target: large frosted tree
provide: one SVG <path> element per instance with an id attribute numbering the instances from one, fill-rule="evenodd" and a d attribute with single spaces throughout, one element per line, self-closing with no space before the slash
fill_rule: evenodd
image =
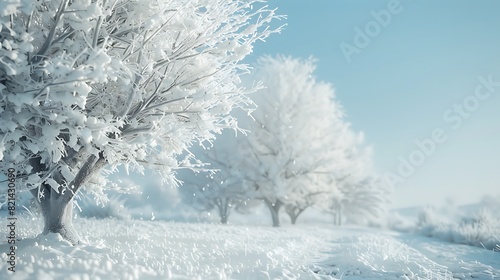
<path id="1" fill-rule="evenodd" d="M 236 126 L 236 122 L 229 114 L 234 107 L 246 107 L 250 102 L 245 95 L 246 91 L 238 86 L 240 74 L 247 71 L 247 67 L 239 62 L 252 51 L 252 45 L 272 33 L 269 24 L 276 16 L 258 0 L 176 0 L 168 1 L 146 0 L 65 0 L 43 1 L 14 0 L 0 3 L 0 168 L 6 175 L 8 168 L 16 168 L 17 185 L 31 191 L 41 208 L 44 219 L 44 233 L 56 232 L 75 245 L 80 240 L 72 225 L 72 200 L 83 186 L 96 193 L 102 192 L 99 187 L 106 184 L 98 176 L 105 167 L 113 169 L 120 165 L 140 171 L 146 168 L 155 168 L 165 181 L 176 182 L 173 173 L 176 169 L 196 167 L 190 157 L 178 158 L 179 154 L 188 151 L 193 142 L 210 139 L 223 128 Z"/>
<path id="2" fill-rule="evenodd" d="M 254 100 L 259 108 L 252 113 L 253 121 L 248 122 L 250 133 L 242 148 L 246 155 L 244 160 L 261 198 L 269 208 L 275 226 L 279 226 L 279 211 L 284 204 L 293 221 L 320 196 L 330 191 L 333 186 L 331 179 L 341 177 L 349 160 L 346 151 L 359 143 L 355 142 L 356 135 L 345 120 L 343 110 L 335 98 L 334 91 L 330 84 L 318 81 L 314 77 L 315 64 L 312 59 L 305 60 L 286 57 L 265 57 L 259 60 L 253 77 L 262 82 L 266 88 L 254 94 Z"/>

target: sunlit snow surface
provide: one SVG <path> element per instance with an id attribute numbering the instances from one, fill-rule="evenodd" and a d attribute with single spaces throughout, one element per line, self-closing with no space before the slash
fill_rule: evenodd
<path id="1" fill-rule="evenodd" d="M 112 219 L 98 220 L 79 218 L 75 220 L 75 225 L 88 245 L 72 246 L 60 239 L 58 235 L 36 236 L 41 229 L 38 221 L 21 216 L 18 222 L 17 233 L 19 238 L 17 251 L 18 261 L 15 274 L 7 272 L 6 255 L 7 249 L 6 240 L 0 240 L 0 250 L 3 259 L 0 263 L 0 279 L 52 279 L 271 279 L 472 279 L 500 279 L 500 253 L 479 248 L 442 242 L 418 236 L 364 228 L 302 225 L 274 228 L 262 226 L 173 223 L 158 221 L 116 220 Z M 2 219 L 1 225 L 4 232 L 6 219 Z"/>

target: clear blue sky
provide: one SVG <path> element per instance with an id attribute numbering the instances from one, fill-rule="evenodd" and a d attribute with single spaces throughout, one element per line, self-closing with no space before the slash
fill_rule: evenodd
<path id="1" fill-rule="evenodd" d="M 474 202 L 487 193 L 500 194 L 500 86 L 495 86 L 489 97 L 484 96 L 489 92 L 484 85 L 479 91 L 482 101 L 474 95 L 480 76 L 500 82 L 500 1 L 409 1 L 372 0 L 342 1 L 325 0 L 305 1 L 276 0 L 269 3 L 281 13 L 288 16 L 287 25 L 283 32 L 258 45 L 248 62 L 263 54 L 282 54 L 302 57 L 315 56 L 318 60 L 317 78 L 332 83 L 354 129 L 364 131 L 367 142 L 374 146 L 376 169 L 382 174 L 389 172 L 400 176 L 401 157 L 407 160 L 414 153 L 414 163 L 421 161 L 415 140 L 429 138 L 436 128 L 447 141 L 436 144 L 435 150 L 424 156 L 423 161 L 410 176 L 403 176 L 404 181 L 396 185 L 394 207 L 439 203 L 450 197 L 461 203 Z M 358 49 L 349 55 L 340 47 L 348 45 Z M 356 27 L 369 37 L 369 42 L 361 40 Z M 454 105 L 465 103 L 466 107 L 459 109 Z M 377 13 L 380 23 L 375 23 Z"/>

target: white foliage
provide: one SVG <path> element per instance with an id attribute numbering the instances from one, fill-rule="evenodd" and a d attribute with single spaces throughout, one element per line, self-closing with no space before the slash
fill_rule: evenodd
<path id="1" fill-rule="evenodd" d="M 278 17 L 258 0 L 225 1 L 221 0 L 184 0 L 162 1 L 151 0 L 23 1 L 0 2 L 0 168 L 3 172 L 11 166 L 15 166 L 20 179 L 29 178 L 28 188 L 35 188 L 45 182 L 55 188 L 55 184 L 61 185 L 74 178 L 86 161 L 93 155 L 113 167 L 124 164 L 142 173 L 144 167 L 157 169 L 167 181 L 174 183 L 173 170 L 183 167 L 193 168 L 189 158 L 178 160 L 177 156 L 190 148 L 193 142 L 212 138 L 224 128 L 236 126 L 236 121 L 229 114 L 234 107 L 248 108 L 251 103 L 240 86 L 239 75 L 247 71 L 247 66 L 239 62 L 252 51 L 253 43 L 276 31 L 269 28 L 269 22 Z M 32 170 L 34 159 L 39 159 L 36 170 Z M 38 173 L 39 182 L 34 182 L 33 171 Z"/>
<path id="2" fill-rule="evenodd" d="M 313 59 L 303 60 L 285 57 L 265 57 L 260 59 L 254 77 L 262 82 L 266 88 L 255 94 L 254 100 L 258 106 L 251 116 L 256 120 L 248 126 L 251 132 L 244 146 L 247 154 L 246 163 L 253 174 L 254 180 L 259 186 L 259 192 L 262 198 L 273 202 L 277 200 L 300 209 L 306 208 L 324 198 L 337 187 L 337 182 L 341 177 L 350 172 L 357 158 L 352 157 L 351 151 L 360 147 L 359 135 L 351 131 L 349 124 L 344 120 L 344 114 L 340 105 L 335 99 L 334 91 L 331 84 L 316 81 L 313 75 L 315 65 Z"/>

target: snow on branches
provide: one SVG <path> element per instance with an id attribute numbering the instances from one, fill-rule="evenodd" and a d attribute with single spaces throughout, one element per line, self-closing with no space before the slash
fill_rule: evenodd
<path id="1" fill-rule="evenodd" d="M 147 0 L 69 1 L 18 1 L 0 4 L 0 166 L 2 170 L 14 165 L 29 188 L 39 188 L 44 182 L 58 192 L 65 186 L 72 185 L 85 164 L 94 165 L 100 161 L 114 167 L 121 164 L 142 171 L 144 166 L 158 169 L 165 179 L 173 181 L 172 170 L 191 166 L 190 158 L 179 160 L 175 157 L 188 149 L 192 142 L 210 139 L 223 128 L 236 126 L 235 119 L 228 114 L 236 107 L 246 108 L 252 103 L 246 96 L 247 90 L 238 87 L 240 74 L 247 71 L 247 66 L 239 62 L 252 51 L 252 44 L 276 31 L 269 28 L 269 22 L 278 17 L 260 1 L 186 0 L 165 1 Z"/>
<path id="2" fill-rule="evenodd" d="M 84 185 L 97 195 L 106 181 L 96 177 L 106 165 L 113 169 L 120 165 L 142 172 L 146 168 L 156 169 L 164 180 L 175 184 L 174 170 L 181 168 L 196 168 L 198 163 L 193 159 L 189 149 L 193 142 L 211 139 L 224 128 L 236 127 L 236 120 L 229 114 L 233 108 L 247 108 L 253 104 L 245 94 L 254 90 L 239 87 L 240 75 L 249 69 L 240 61 L 252 51 L 252 45 L 280 29 L 270 29 L 270 22 L 279 17 L 260 0 L 173 0 L 169 1 L 147 0 L 65 0 L 43 1 L 11 0 L 0 4 L 0 169 L 5 174 L 8 168 L 15 166 L 19 183 L 31 191 L 41 206 L 45 222 L 44 233 L 57 232 L 76 245 L 79 239 L 71 224 L 72 199 Z M 178 158 L 181 153 L 187 154 L 186 158 Z"/>
<path id="3" fill-rule="evenodd" d="M 363 178 L 371 173 L 369 167 L 371 160 L 370 149 L 363 145 L 363 135 L 353 131 L 345 120 L 343 111 L 340 105 L 335 99 L 334 91 L 331 84 L 316 81 L 313 75 L 315 65 L 312 59 L 304 60 L 286 57 L 265 57 L 260 60 L 253 78 L 262 81 L 265 88 L 253 96 L 258 108 L 251 116 L 256 120 L 248 122 L 250 133 L 241 148 L 245 153 L 244 162 L 258 187 L 260 198 L 264 200 L 271 210 L 273 217 L 277 219 L 280 207 L 284 205 L 293 222 L 306 208 L 316 204 L 329 203 L 346 190 L 345 186 L 363 185 Z M 274 225 L 279 224 L 279 220 L 274 220 Z M 350 205 L 352 209 L 357 209 L 355 205 Z M 355 193 L 349 190 L 348 194 Z"/>
<path id="4" fill-rule="evenodd" d="M 251 95 L 258 108 L 249 115 L 240 117 L 242 128 L 247 129 L 249 134 L 236 137 L 218 137 L 209 150 L 194 150 L 198 158 L 206 158 L 205 162 L 211 163 L 218 173 L 202 176 L 195 176 L 191 173 L 181 175 L 182 180 L 188 183 L 188 187 L 183 189 L 184 200 L 199 210 L 208 211 L 217 206 L 223 220 L 227 219 L 227 208 L 220 207 L 221 202 L 232 203 L 257 199 L 263 200 L 270 210 L 274 226 L 280 226 L 279 211 L 283 206 L 294 224 L 300 214 L 313 205 L 333 213 L 338 221 L 348 218 L 352 220 L 368 214 L 376 213 L 384 202 L 383 198 L 385 194 L 376 182 L 371 166 L 371 149 L 365 146 L 363 134 L 354 132 L 345 118 L 342 108 L 336 100 L 332 84 L 316 81 L 313 75 L 316 66 L 312 59 L 299 59 L 279 56 L 275 57 L 264 57 L 259 60 L 254 71 L 248 76 L 249 82 L 261 81 L 264 88 Z"/>

